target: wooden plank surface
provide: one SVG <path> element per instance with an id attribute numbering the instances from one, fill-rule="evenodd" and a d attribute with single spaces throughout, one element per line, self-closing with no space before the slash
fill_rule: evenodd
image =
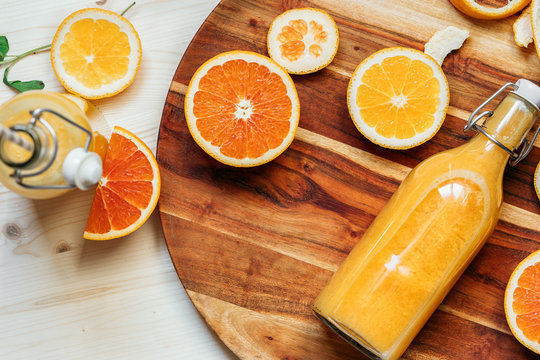
<path id="1" fill-rule="evenodd" d="M 223 0 L 200 29 L 180 63 L 172 83 L 162 117 L 157 153 L 162 172 L 163 185 L 159 208 L 165 237 L 178 274 L 197 308 L 224 342 L 241 358 L 336 359 L 362 358 L 359 354 L 322 325 L 311 313 L 310 306 L 315 297 L 413 166 L 434 153 L 462 144 L 474 135 L 461 132 L 469 113 L 506 82 L 522 77 L 540 82 L 540 61 L 533 49 L 520 49 L 513 43 L 511 26 L 515 17 L 495 22 L 471 20 L 455 10 L 449 2 L 437 0 L 376 0 L 370 1 L 292 0 Z M 271 163 L 256 168 L 240 169 L 222 165 L 205 154 L 191 138 L 184 119 L 183 102 L 188 83 L 198 66 L 220 52 L 238 49 L 266 54 L 266 34 L 271 22 L 279 13 L 294 7 L 317 7 L 327 10 L 336 21 L 340 35 L 339 51 L 331 65 L 315 74 L 293 77 L 301 103 L 300 127 L 290 148 Z M 533 354 L 514 339 L 506 323 L 503 306 L 503 293 L 510 274 L 519 261 L 540 246 L 540 206 L 532 185 L 533 170 L 540 159 L 540 144 L 538 140 L 530 155 L 516 167 L 507 169 L 504 182 L 504 203 L 500 221 L 493 235 L 405 354 L 404 358 L 447 359 L 515 359 L 534 358 Z M 350 76 L 361 60 L 380 49 L 393 46 L 405 46 L 423 50 L 423 45 L 436 31 L 451 25 L 469 30 L 471 35 L 463 48 L 449 56 L 443 65 L 451 90 L 450 108 L 443 127 L 428 143 L 408 151 L 395 151 L 376 146 L 361 136 L 350 119 L 346 103 L 346 89 Z"/>
<path id="2" fill-rule="evenodd" d="M 56 199 L 37 201 L 22 198 L 0 185 L 0 360 L 112 360 L 178 360 L 232 360 L 236 358 L 206 324 L 191 302 L 176 274 L 165 244 L 157 210 L 140 229 L 125 238 L 103 242 L 85 241 L 82 236 L 92 199 L 92 192 L 76 191 Z M 100 109 L 110 127 L 119 125 L 135 133 L 155 151 L 161 115 L 172 77 L 186 48 L 204 20 L 217 4 L 217 0 L 138 0 L 126 15 L 140 35 L 143 48 L 143 57 L 140 70 L 133 84 L 126 91 L 111 98 L 91 102 Z M 97 7 L 119 12 L 128 7 L 134 0 L 65 0 L 47 1 L 25 0 L 2 0 L 0 12 L 0 34 L 8 37 L 13 55 L 50 43 L 60 22 L 72 12 L 89 7 Z M 50 91 L 64 91 L 53 72 L 48 51 L 21 60 L 10 72 L 10 79 L 42 79 Z M 0 82 L 0 103 L 4 103 L 16 93 Z M 0 67 L 1 75 L 5 67 Z"/>

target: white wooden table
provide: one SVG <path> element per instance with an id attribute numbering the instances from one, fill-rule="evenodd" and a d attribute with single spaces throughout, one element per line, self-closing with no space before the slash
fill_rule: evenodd
<path id="1" fill-rule="evenodd" d="M 235 359 L 232 354 L 206 325 L 189 300 L 176 274 L 168 254 L 157 212 L 138 230 L 125 238 L 102 242 L 85 241 L 82 237 L 93 193 L 77 191 L 52 200 L 31 201 L 20 197 L 0 186 L 0 359 Z M 163 105 L 173 74 L 188 44 L 204 20 L 217 4 L 219 0 L 137 0 L 137 4 L 126 14 L 140 35 L 143 49 L 143 60 L 136 80 L 125 92 L 111 98 L 92 102 L 101 110 L 110 126 L 119 125 L 135 133 L 155 151 Z M 0 4 L 0 34 L 8 37 L 13 55 L 50 43 L 59 23 L 72 12 L 86 7 L 99 7 L 119 12 L 125 9 L 133 0 L 74 1 L 2 0 Z M 63 91 L 53 72 L 47 51 L 22 60 L 11 70 L 10 79 L 42 79 L 46 84 L 45 90 Z M 0 82 L 0 104 L 16 94 Z"/>

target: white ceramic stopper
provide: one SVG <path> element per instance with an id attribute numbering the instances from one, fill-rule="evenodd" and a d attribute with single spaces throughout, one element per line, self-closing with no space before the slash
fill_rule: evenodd
<path id="1" fill-rule="evenodd" d="M 524 79 L 519 79 L 515 84 L 519 86 L 516 90 L 512 91 L 517 94 L 539 107 L 540 107 L 540 88 L 532 82 L 528 80 Z"/>
<path id="2" fill-rule="evenodd" d="M 97 184 L 101 178 L 102 174 L 102 161 L 100 156 L 94 152 L 87 152 L 82 148 L 74 148 L 65 158 L 62 168 L 62 173 L 65 181 L 70 185 L 74 185 L 81 190 L 87 190 Z"/>

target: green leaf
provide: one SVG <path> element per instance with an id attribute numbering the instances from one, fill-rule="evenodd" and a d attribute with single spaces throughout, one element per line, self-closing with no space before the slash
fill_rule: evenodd
<path id="1" fill-rule="evenodd" d="M 40 90 L 44 88 L 45 84 L 39 80 L 23 81 L 18 80 L 10 81 L 7 78 L 10 68 L 15 64 L 12 64 L 5 69 L 4 73 L 3 82 L 7 85 L 11 87 L 20 92 L 24 92 L 30 90 Z"/>
<path id="2" fill-rule="evenodd" d="M 30 90 L 39 90 L 43 89 L 45 85 L 42 81 L 39 80 L 23 81 L 16 80 L 11 82 L 7 83 L 4 81 L 5 84 L 12 87 L 15 89 L 20 92 L 24 92 Z"/>
<path id="3" fill-rule="evenodd" d="M 7 54 L 9 50 L 9 44 L 6 36 L 0 36 L 0 61 L 2 61 L 5 57 Z"/>

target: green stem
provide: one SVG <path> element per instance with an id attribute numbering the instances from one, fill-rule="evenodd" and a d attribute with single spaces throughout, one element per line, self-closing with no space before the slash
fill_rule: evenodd
<path id="1" fill-rule="evenodd" d="M 137 3 L 135 2 L 133 2 L 130 6 L 125 9 L 120 15 L 121 16 L 125 16 L 123 15 Z"/>
<path id="2" fill-rule="evenodd" d="M 34 53 L 40 51 L 48 49 L 51 47 L 51 44 L 47 44 L 49 45 L 42 46 L 28 51 L 18 55 L 6 55 L 6 57 L 10 57 L 10 59 L 6 60 L 0 61 L 0 65 L 18 61 L 20 59 L 26 56 Z"/>

